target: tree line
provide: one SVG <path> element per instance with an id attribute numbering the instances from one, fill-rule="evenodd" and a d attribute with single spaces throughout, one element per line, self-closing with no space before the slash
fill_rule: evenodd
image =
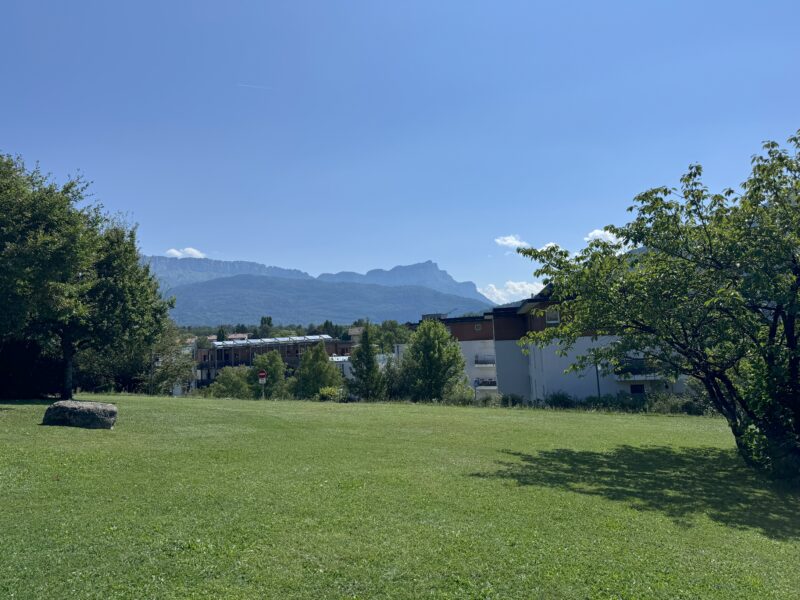
<path id="1" fill-rule="evenodd" d="M 415 332 L 409 332 L 408 345 L 400 359 L 390 358 L 382 367 L 379 363 L 380 345 L 373 340 L 374 332 L 381 329 L 366 322 L 360 342 L 351 355 L 352 378 L 346 381 L 335 363 L 331 362 L 322 343 L 313 346 L 301 356 L 299 367 L 290 373 L 276 350 L 254 357 L 252 366 L 223 367 L 218 374 L 213 383 L 200 392 L 206 396 L 250 399 L 265 398 L 288 398 L 366 402 L 397 399 L 408 399 L 414 401 L 454 401 L 465 397 L 472 398 L 474 391 L 469 387 L 464 371 L 464 360 L 458 343 L 441 322 L 431 320 L 422 322 Z M 258 373 L 262 370 L 267 373 L 267 381 L 263 386 L 258 383 Z"/>
<path id="2" fill-rule="evenodd" d="M 180 352 L 179 334 L 167 315 L 171 303 L 160 296 L 156 279 L 140 261 L 135 228 L 118 217 L 107 214 L 99 203 L 89 202 L 88 183 L 78 176 L 60 186 L 37 167 L 29 170 L 18 157 L 0 156 L 0 362 L 1 394 L 6 397 L 28 397 L 59 392 L 62 398 L 71 398 L 75 387 L 165 391 L 191 374 L 191 358 Z"/>

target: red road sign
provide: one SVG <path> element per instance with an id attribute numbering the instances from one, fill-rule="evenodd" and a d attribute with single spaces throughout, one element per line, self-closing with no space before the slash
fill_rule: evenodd
<path id="1" fill-rule="evenodd" d="M 267 374 L 265 370 L 260 370 L 258 374 L 259 382 L 259 384 L 265 384 L 266 382 L 266 378 Z"/>

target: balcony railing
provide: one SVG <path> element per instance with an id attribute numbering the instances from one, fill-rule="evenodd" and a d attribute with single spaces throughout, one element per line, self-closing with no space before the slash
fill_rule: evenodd
<path id="1" fill-rule="evenodd" d="M 494 366 L 496 363 L 496 357 L 493 355 L 475 355 L 474 360 L 474 365 L 479 365 Z"/>
<path id="2" fill-rule="evenodd" d="M 648 360 L 643 358 L 629 358 L 622 362 L 620 366 L 615 369 L 615 374 L 618 380 L 626 381 L 627 380 L 646 380 L 659 379 L 661 375 L 655 364 Z"/>
<path id="3" fill-rule="evenodd" d="M 476 378 L 473 383 L 475 387 L 497 387 L 497 383 L 496 379 L 492 378 Z"/>

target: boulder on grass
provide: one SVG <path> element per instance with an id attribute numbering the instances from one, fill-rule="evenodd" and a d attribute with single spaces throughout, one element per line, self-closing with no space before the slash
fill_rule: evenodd
<path id="1" fill-rule="evenodd" d="M 69 426 L 96 429 L 112 429 L 116 420 L 118 411 L 115 405 L 107 403 L 71 401 L 72 400 L 55 402 L 46 409 L 43 420 L 42 425 Z"/>

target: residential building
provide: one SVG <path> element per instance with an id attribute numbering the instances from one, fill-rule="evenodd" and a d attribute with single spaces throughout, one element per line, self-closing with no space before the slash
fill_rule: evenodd
<path id="1" fill-rule="evenodd" d="M 643 359 L 633 357 L 619 372 L 610 372 L 599 365 L 591 365 L 580 371 L 567 371 L 577 358 L 594 347 L 601 347 L 612 343 L 615 338 L 611 336 L 602 336 L 595 339 L 590 335 L 580 337 L 569 352 L 562 356 L 556 342 L 543 348 L 521 346 L 519 342 L 528 331 L 540 331 L 560 324 L 560 315 L 557 303 L 550 300 L 549 288 L 529 298 L 512 304 L 497 307 L 479 316 L 448 318 L 443 315 L 424 315 L 422 319 L 438 319 L 458 341 L 465 359 L 465 375 L 478 394 L 494 392 L 518 396 L 526 402 L 542 401 L 552 394 L 565 393 L 577 399 L 609 394 L 614 395 L 619 393 L 642 394 L 659 390 L 681 391 L 684 386 L 682 381 L 672 382 L 649 367 Z M 397 354 L 402 353 L 403 347 L 399 347 Z"/>

